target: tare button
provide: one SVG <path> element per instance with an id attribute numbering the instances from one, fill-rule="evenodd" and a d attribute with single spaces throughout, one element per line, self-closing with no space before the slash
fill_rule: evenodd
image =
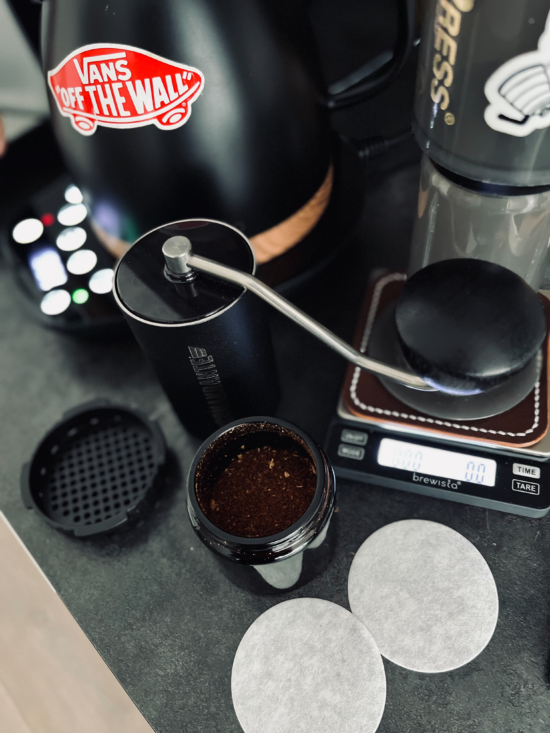
<path id="1" fill-rule="evenodd" d="M 540 484 L 537 483 L 514 479 L 512 483 L 512 490 L 535 495 L 540 495 Z"/>
<path id="2" fill-rule="evenodd" d="M 533 478 L 540 478 L 540 467 L 531 466 L 517 463 L 513 463 L 513 473 L 516 475 Z"/>

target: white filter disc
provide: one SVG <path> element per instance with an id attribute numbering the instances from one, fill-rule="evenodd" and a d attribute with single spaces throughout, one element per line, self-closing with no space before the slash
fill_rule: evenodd
<path id="1" fill-rule="evenodd" d="M 236 653 L 232 673 L 232 696 L 236 713 L 244 733 L 375 733 L 383 714 L 386 696 L 385 672 L 380 654 L 370 633 L 350 612 L 335 604 L 320 599 L 302 598 L 286 601 L 273 607 L 259 617 L 246 632 Z"/>
<path id="2" fill-rule="evenodd" d="M 377 531 L 363 543 L 352 563 L 348 583 L 349 602 L 353 614 L 364 623 L 374 638 L 382 655 L 394 663 L 411 670 L 427 673 L 445 672 L 463 666 L 480 654 L 492 637 L 498 619 L 498 594 L 491 570 L 478 550 L 459 533 L 441 524 L 422 520 L 405 520 L 388 525 Z"/>

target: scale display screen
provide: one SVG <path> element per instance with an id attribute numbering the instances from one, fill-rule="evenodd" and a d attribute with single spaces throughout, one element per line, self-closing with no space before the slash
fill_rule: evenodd
<path id="1" fill-rule="evenodd" d="M 377 459 L 379 465 L 438 477 L 475 483 L 491 487 L 495 486 L 497 464 L 495 460 L 423 446 L 387 438 L 382 438 Z"/>

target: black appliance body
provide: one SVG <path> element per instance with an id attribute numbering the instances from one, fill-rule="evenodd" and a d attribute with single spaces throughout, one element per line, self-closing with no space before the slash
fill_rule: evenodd
<path id="1" fill-rule="evenodd" d="M 550 60 L 550 19 L 548 3 L 544 0 L 516 0 L 512 3 L 503 3 L 498 0 L 430 0 L 425 19 L 419 64 L 414 127 L 421 148 L 440 166 L 464 178 L 466 188 L 475 187 L 467 179 L 486 184 L 495 195 L 508 193 L 508 187 L 550 186 L 550 147 L 549 116 L 550 84 L 547 71 Z"/>
<path id="2" fill-rule="evenodd" d="M 399 22 L 396 50 L 391 60 L 367 79 L 332 96 L 326 93 L 315 39 L 308 14 L 310 0 L 164 0 L 154 3 L 144 0 L 114 0 L 106 5 L 92 0 L 44 0 L 42 23 L 43 68 L 48 82 L 54 130 L 68 166 L 83 191 L 93 220 L 105 236 L 127 244 L 165 222 L 197 217 L 227 221 L 251 237 L 270 231 L 306 207 L 321 192 L 341 190 L 343 180 L 353 179 L 353 188 L 361 188 L 362 172 L 355 155 L 335 143 L 330 127 L 329 110 L 357 103 L 389 83 L 402 67 L 412 43 L 414 8 L 413 0 L 398 0 Z M 325 254 L 316 232 L 322 230 L 333 249 L 336 230 L 341 235 L 359 213 L 359 200 L 350 207 L 354 194 L 346 190 L 338 202 L 329 204 L 303 236 L 312 231 L 310 265 Z M 303 256 L 290 266 L 294 271 L 305 267 Z M 278 272 L 276 279 L 285 279 L 289 272 Z"/>
<path id="3" fill-rule="evenodd" d="M 217 218 L 240 226 L 250 235 L 267 230 L 295 213 L 317 192 L 327 175 L 331 157 L 329 119 L 322 101 L 323 85 L 314 38 L 307 14 L 307 3 L 290 0 L 166 0 L 152 4 L 147 0 L 115 0 L 107 5 L 90 0 L 46 0 L 43 6 L 43 62 L 46 75 L 77 51 L 90 48 L 98 74 L 86 77 L 76 98 L 71 91 L 68 108 L 86 112 L 92 100 L 86 86 L 102 87 L 93 91 L 102 121 L 91 134 L 78 129 L 60 110 L 50 87 L 54 130 L 69 166 L 85 193 L 94 219 L 106 232 L 130 243 L 146 231 L 167 221 L 192 217 Z M 199 72 L 203 85 L 184 124 L 164 127 L 139 117 L 126 83 L 130 81 L 135 95 L 141 91 L 136 82 L 141 81 L 145 99 L 142 114 L 153 101 L 153 113 L 167 106 L 163 94 L 171 95 L 166 80 L 171 68 L 153 69 L 150 88 L 146 77 L 129 57 L 132 48 Z M 112 56 L 125 51 L 127 62 L 112 73 Z M 121 107 L 109 104 L 111 92 L 125 99 Z M 172 90 L 177 93 L 176 70 L 172 69 Z M 86 55 L 75 58 L 83 71 Z"/>
<path id="4" fill-rule="evenodd" d="M 181 422 L 192 435 L 203 438 L 233 420 L 257 414 L 261 407 L 266 415 L 275 413 L 279 396 L 279 384 L 270 332 L 267 307 L 251 293 L 202 275 L 193 282 L 185 294 L 165 274 L 164 243 L 175 236 L 183 235 L 191 241 L 195 250 L 224 264 L 253 273 L 255 268 L 254 256 L 250 245 L 240 232 L 219 222 L 194 220 L 166 225 L 150 232 L 135 243 L 119 263 L 114 277 L 114 295 L 133 333 L 155 371 Z"/>

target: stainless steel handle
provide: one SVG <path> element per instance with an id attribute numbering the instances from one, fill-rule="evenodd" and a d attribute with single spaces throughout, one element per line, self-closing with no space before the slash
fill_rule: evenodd
<path id="1" fill-rule="evenodd" d="M 187 280 L 189 268 L 212 275 L 245 288 L 264 300 L 319 339 L 350 362 L 365 370 L 391 379 L 413 388 L 425 391 L 437 391 L 417 375 L 390 366 L 368 357 L 358 351 L 255 277 L 251 275 L 200 256 L 193 254 L 190 241 L 184 237 L 171 237 L 163 246 L 167 268 L 173 276 L 183 275 Z"/>

